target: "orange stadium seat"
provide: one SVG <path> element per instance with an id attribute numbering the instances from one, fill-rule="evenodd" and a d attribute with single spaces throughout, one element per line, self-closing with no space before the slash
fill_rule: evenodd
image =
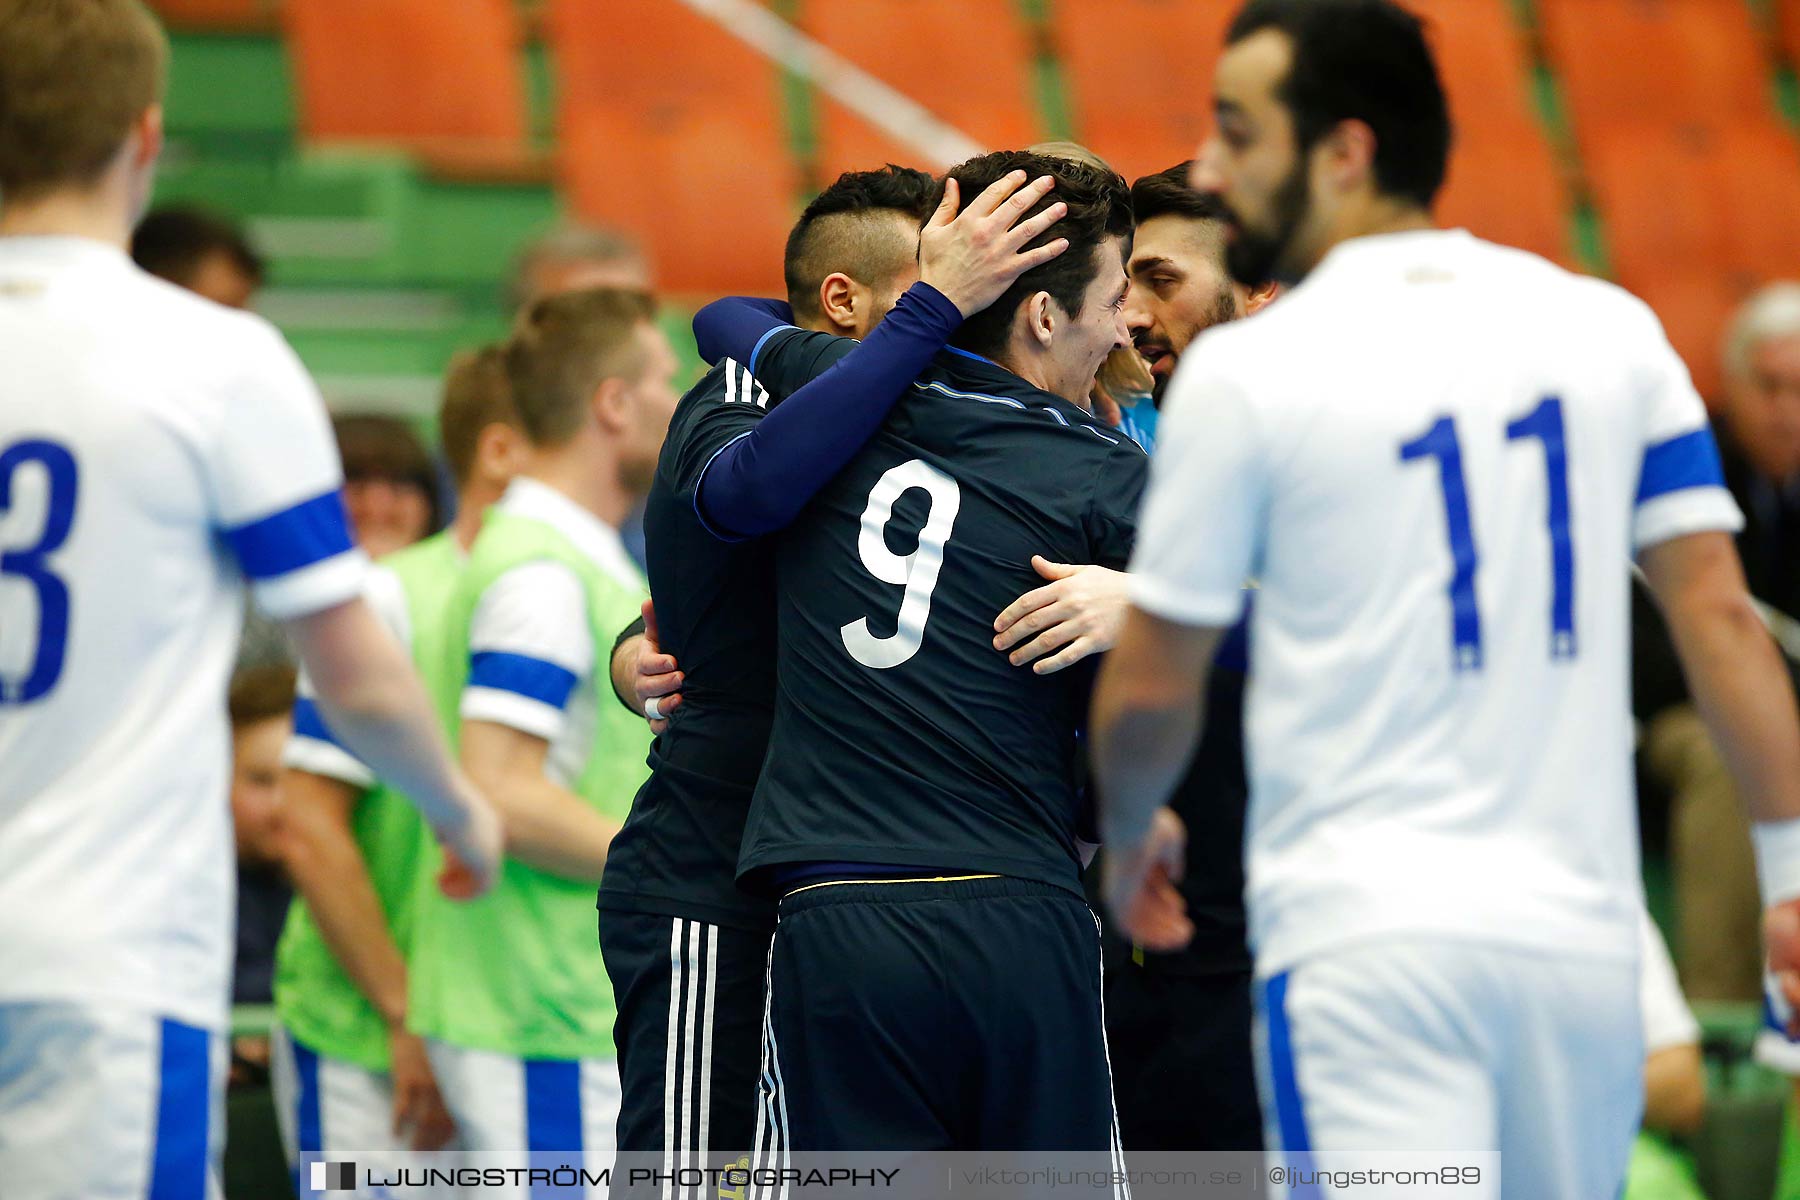
<path id="1" fill-rule="evenodd" d="M 627 229 L 648 244 L 662 285 L 668 290 L 706 296 L 728 293 L 782 294 L 781 255 L 799 191 L 798 172 L 788 149 L 776 69 L 765 57 L 677 0 L 551 0 L 545 12 L 546 28 L 558 65 L 562 178 L 572 205 L 581 217 Z"/>
<path id="2" fill-rule="evenodd" d="M 1052 8 L 1056 46 L 1070 88 L 1076 137 L 1131 179 L 1192 158 L 1212 124 L 1213 68 L 1222 46 L 1224 31 L 1242 0 L 1056 0 Z"/>
<path id="3" fill-rule="evenodd" d="M 422 147 L 445 143 L 477 143 L 523 150 L 527 142 L 526 106 L 520 54 L 522 27 L 512 0 L 284 0 L 284 18 L 293 59 L 302 133 L 311 140 L 375 141 Z"/>
<path id="4" fill-rule="evenodd" d="M 1520 247 L 1565 263 L 1571 262 L 1567 190 L 1543 130 L 1532 109 L 1529 67 L 1522 35 L 1508 13 L 1505 0 L 1412 0 L 1411 6 L 1425 17 L 1450 104 L 1456 133 L 1449 175 L 1437 212 L 1442 224 L 1465 227 L 1490 240 Z"/>
<path id="5" fill-rule="evenodd" d="M 1735 307 L 1750 294 L 1751 286 L 1734 282 L 1711 270 L 1674 268 L 1652 272 L 1640 278 L 1621 279 L 1621 283 L 1651 306 L 1662 322 L 1673 347 L 1687 365 L 1698 390 L 1711 406 L 1719 400 L 1722 383 L 1721 347 L 1726 325 Z"/>
<path id="6" fill-rule="evenodd" d="M 269 27 L 275 18 L 279 0 L 151 0 L 150 6 L 162 20 L 173 27 L 221 31 L 258 30 Z"/>
<path id="7" fill-rule="evenodd" d="M 1718 382 L 1718 339 L 1731 307 L 1763 281 L 1800 274 L 1800 149 L 1781 132 L 1752 127 L 1702 137 L 1689 132 L 1661 130 L 1626 131 L 1608 138 L 1588 156 L 1589 173 L 1617 279 L 1657 309 L 1706 396 L 1715 396 Z"/>
<path id="8" fill-rule="evenodd" d="M 1800 0 L 1776 0 L 1776 31 L 1779 39 L 1781 51 L 1791 65 L 1800 68 Z"/>
<path id="9" fill-rule="evenodd" d="M 1459 133 L 1485 140 L 1488 134 L 1509 138 L 1542 137 L 1542 130 L 1532 108 L 1530 66 L 1522 33 L 1510 16 L 1506 0 L 1409 0 L 1408 6 L 1426 18 L 1428 31 Z"/>
<path id="10" fill-rule="evenodd" d="M 809 0 L 802 9 L 801 23 L 806 32 L 852 63 L 900 91 L 987 149 L 1018 148 L 1044 138 L 1033 95 L 1030 40 L 1016 6 L 1009 2 L 953 0 Z M 829 180 L 842 171 L 865 169 L 890 161 L 929 168 L 916 151 L 895 140 L 852 111 L 821 93 L 818 106 L 819 164 L 822 177 Z"/>
<path id="11" fill-rule="evenodd" d="M 1640 276 L 1668 263 L 1711 268 L 1722 276 L 1743 278 L 1800 273 L 1800 147 L 1782 133 L 1753 127 L 1704 136 L 1655 129 L 1617 133 L 1588 155 L 1589 175 L 1616 271 L 1622 279 Z"/>
<path id="12" fill-rule="evenodd" d="M 1508 141 L 1474 135 L 1465 138 L 1459 133 L 1435 215 L 1442 226 L 1465 228 L 1488 240 L 1525 249 L 1566 265 L 1573 264 L 1567 203 L 1563 180 L 1542 137 L 1531 131 L 1522 141 Z"/>
<path id="13" fill-rule="evenodd" d="M 1774 124 L 1768 58 L 1754 28 L 1748 6 L 1734 0 L 1537 0 L 1547 49 L 1563 83 L 1576 133 L 1586 147 L 1609 127 L 1624 122 L 1654 122 L 1673 127 L 1722 128 L 1733 123 Z"/>

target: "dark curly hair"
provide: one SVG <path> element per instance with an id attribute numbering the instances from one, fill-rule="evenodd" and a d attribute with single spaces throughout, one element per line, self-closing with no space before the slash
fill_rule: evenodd
<path id="1" fill-rule="evenodd" d="M 1055 188 L 1031 209 L 1033 214 L 1060 200 L 1069 206 L 1066 215 L 1027 246 L 1041 245 L 1067 237 L 1071 246 L 1057 258 L 1023 273 L 994 304 L 968 318 L 951 339 L 954 346 L 992 358 L 1005 347 L 1017 309 L 1036 292 L 1047 292 L 1069 315 L 1079 314 L 1087 290 L 1099 272 L 1098 252 L 1109 237 L 1125 238 L 1127 254 L 1134 225 L 1127 181 L 1115 173 L 1083 162 L 1025 151 L 1000 151 L 979 156 L 952 168 L 946 178 L 956 178 L 964 204 L 1016 169 L 1026 171 L 1031 179 L 1048 174 L 1055 179 Z M 933 211 L 941 198 L 941 184 L 927 211 Z"/>

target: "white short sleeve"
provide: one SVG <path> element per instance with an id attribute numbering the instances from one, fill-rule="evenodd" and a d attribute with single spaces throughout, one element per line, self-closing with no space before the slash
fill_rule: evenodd
<path id="1" fill-rule="evenodd" d="M 1176 376 L 1162 423 L 1130 570 L 1133 602 L 1152 615 L 1189 625 L 1228 626 L 1237 621 L 1244 607 L 1244 586 L 1260 559 L 1267 494 L 1266 468 L 1260 434 L 1247 396 L 1237 385 L 1196 362 Z"/>
<path id="2" fill-rule="evenodd" d="M 296 355 L 271 326 L 246 314 L 235 350 L 239 360 L 227 385 L 219 436 L 207 465 L 216 524 L 227 537 L 262 609 L 282 621 L 307 615 L 351 599 L 361 588 L 367 560 L 353 544 L 341 495 L 341 466 L 322 400 Z"/>
<path id="3" fill-rule="evenodd" d="M 549 560 L 526 563 L 510 570 L 493 582 L 479 598 L 470 624 L 470 675 L 459 707 L 463 719 L 490 721 L 551 741 L 561 730 L 570 696 L 579 682 L 592 674 L 596 654 L 588 619 L 586 593 L 579 578 L 567 565 Z"/>
<path id="4" fill-rule="evenodd" d="M 310 680 L 303 665 L 299 672 L 293 718 L 293 732 L 283 752 L 283 765 L 366 790 L 377 782 L 373 772 L 343 746 L 326 725 L 318 709 Z M 410 617 L 403 585 L 391 569 L 376 565 L 365 576 L 364 597 L 377 616 L 410 654 L 411 648 Z"/>
<path id="5" fill-rule="evenodd" d="M 1647 1053 L 1682 1045 L 1695 1045 L 1700 1041 L 1701 1030 L 1680 988 L 1671 958 L 1661 935 L 1646 911 L 1640 914 L 1640 1002 Z"/>
<path id="6" fill-rule="evenodd" d="M 1741 512 L 1725 486 L 1721 462 L 1702 399 L 1693 386 L 1689 372 L 1668 341 L 1654 317 L 1646 315 L 1651 328 L 1644 341 L 1643 359 L 1634 377 L 1642 406 L 1643 456 L 1636 497 L 1633 536 L 1637 550 L 1686 534 L 1717 531 L 1735 533 L 1744 526 Z"/>

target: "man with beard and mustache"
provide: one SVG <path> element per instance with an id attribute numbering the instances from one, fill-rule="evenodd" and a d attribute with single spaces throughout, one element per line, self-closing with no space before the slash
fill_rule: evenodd
<path id="1" fill-rule="evenodd" d="M 1202 339 L 1177 379 L 1131 566 L 1133 609 L 1096 687 L 1092 731 L 1110 904 L 1146 944 L 1173 942 L 1189 924 L 1170 874 L 1182 861 L 1181 833 L 1163 811 L 1203 723 L 1199 691 L 1256 578 L 1247 723 L 1253 778 L 1246 844 L 1266 1135 L 1302 1171 L 1367 1166 L 1369 1152 L 1431 1150 L 1466 1183 L 1504 1154 L 1503 1198 L 1618 1195 L 1643 1103 L 1643 1042 L 1638 1005 L 1638 880 L 1627 679 L 1629 567 L 1636 556 L 1668 618 L 1688 678 L 1753 817 L 1780 1016 L 1800 992 L 1800 717 L 1780 657 L 1751 605 L 1730 533 L 1740 526 L 1698 394 L 1649 308 L 1615 287 L 1431 223 L 1452 137 L 1445 96 L 1419 19 L 1391 0 L 1251 0 L 1233 21 L 1216 74 L 1217 131 L 1200 153 L 1195 183 L 1222 196 L 1233 226 L 1228 261 L 1236 278 L 1299 282 L 1277 307 Z"/>
<path id="2" fill-rule="evenodd" d="M 1188 181 L 1192 160 L 1138 179 L 1131 189 L 1137 232 L 1128 272 L 1131 284 L 1124 313 L 1136 349 L 1147 365 L 1152 382 L 1151 403 L 1124 410 L 1125 426 L 1148 449 L 1153 449 L 1157 419 L 1166 389 L 1182 353 L 1206 328 L 1236 319 L 1253 310 L 1249 289 L 1233 280 L 1225 264 L 1227 213 L 1217 196 L 1195 190 Z"/>
<path id="3" fill-rule="evenodd" d="M 1241 625 L 1221 651 L 1207 685 L 1206 709 L 1212 716 L 1192 763 L 1170 800 L 1170 809 L 1191 832 L 1179 884 L 1194 935 L 1183 949 L 1163 953 L 1130 943 L 1107 922 L 1106 1014 L 1122 1143 L 1127 1151 L 1261 1149 L 1262 1137 L 1252 1054 L 1251 960 L 1245 934 L 1242 840 L 1247 794 L 1241 722 L 1247 660 Z M 1150 398 L 1125 411 L 1124 429 L 1147 448 L 1154 443 L 1156 417 L 1178 360 L 1204 331 L 1245 314 L 1249 290 L 1233 281 L 1225 265 L 1225 209 L 1217 197 L 1194 190 L 1188 183 L 1189 162 L 1138 179 L 1131 188 L 1136 234 L 1127 267 L 1130 282 L 1123 314 L 1135 346 L 1148 363 L 1154 386 Z M 1026 611 L 1028 596 L 1001 618 L 1009 625 Z M 1081 584 L 1079 576 L 1040 591 Z"/>

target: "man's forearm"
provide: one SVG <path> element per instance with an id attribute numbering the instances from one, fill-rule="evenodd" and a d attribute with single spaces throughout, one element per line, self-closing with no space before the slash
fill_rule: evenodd
<path id="1" fill-rule="evenodd" d="M 1222 633 L 1220 629 L 1179 626 L 1132 608 L 1116 648 L 1105 657 L 1096 685 L 1090 727 L 1094 771 L 1100 794 L 1099 821 L 1103 844 L 1135 845 L 1144 839 L 1156 811 L 1167 803 L 1184 774 L 1203 726 L 1205 685 Z"/>
<path id="2" fill-rule="evenodd" d="M 288 770 L 283 779 L 285 866 L 329 949 L 354 984 L 391 1026 L 404 1021 L 407 987 L 405 960 L 393 937 L 364 860 L 351 832 L 348 816 L 356 797 L 352 786 L 299 770 Z"/>
<path id="3" fill-rule="evenodd" d="M 908 290 L 867 340 L 797 390 L 763 418 L 748 435 L 724 448 L 701 477 L 695 503 L 710 526 L 741 537 L 760 536 L 784 528 L 872 437 L 894 405 L 961 324 L 962 316 L 954 304 L 930 286 L 920 282 Z"/>
<path id="4" fill-rule="evenodd" d="M 361 599 L 327 612 L 287 624 L 315 690 L 319 713 L 337 740 L 377 776 L 413 800 L 429 824 L 438 830 L 461 828 L 472 800 L 467 781 L 454 767 L 435 713 L 409 659 Z"/>
<path id="5" fill-rule="evenodd" d="M 1190 700 L 1165 700 L 1152 706 L 1148 701 L 1098 690 L 1092 729 L 1093 765 L 1101 797 L 1099 821 L 1102 844 L 1137 844 L 1148 831 L 1154 813 L 1168 801 L 1183 776 L 1204 720 L 1199 687 Z M 1107 682 L 1103 673 L 1101 683 L 1103 690 Z"/>
<path id="6" fill-rule="evenodd" d="M 1746 596 L 1737 604 L 1726 598 L 1670 610 L 1670 627 L 1697 706 L 1714 738 L 1753 821 L 1778 822 L 1800 818 L 1800 721 L 1790 679 L 1771 637 Z"/>
<path id="7" fill-rule="evenodd" d="M 488 789 L 500 812 L 506 833 L 506 855 L 541 870 L 581 882 L 599 882 L 612 839 L 619 832 L 619 825 L 595 811 L 578 796 L 541 775 L 523 774 L 493 781 Z"/>
<path id="8" fill-rule="evenodd" d="M 756 343 L 768 332 L 794 323 L 793 311 L 785 301 L 736 296 L 721 298 L 701 308 L 694 317 L 693 328 L 698 354 L 709 364 L 715 364 L 726 357 L 749 365 Z"/>

